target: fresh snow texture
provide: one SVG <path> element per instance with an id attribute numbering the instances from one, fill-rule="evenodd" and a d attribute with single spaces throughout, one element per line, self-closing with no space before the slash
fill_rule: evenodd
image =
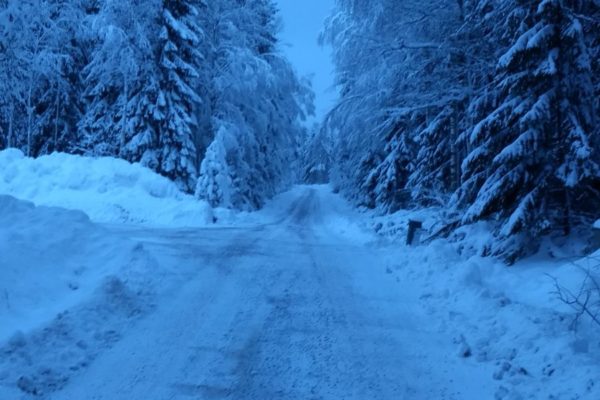
<path id="1" fill-rule="evenodd" d="M 20 150 L 11 149 L 0 152 L 0 194 L 5 194 L 33 202 L 39 205 L 55 206 L 84 211 L 94 222 L 142 224 L 157 226 L 202 226 L 213 221 L 213 210 L 205 203 L 180 191 L 173 182 L 138 164 L 132 164 L 126 161 L 110 157 L 92 158 L 56 153 L 34 159 L 26 157 Z"/>
<path id="2" fill-rule="evenodd" d="M 108 232 L 92 223 L 86 215 L 81 212 L 49 207 L 36 207 L 32 203 L 18 200 L 10 196 L 0 195 L 0 341 L 21 331 L 28 330 L 52 318 L 59 312 L 80 301 L 91 293 L 100 280 L 126 266 L 131 269 L 131 257 L 136 246 L 126 241 L 112 239 Z"/>
<path id="3" fill-rule="evenodd" d="M 381 235 L 379 246 L 389 248 L 386 272 L 399 283 L 399 288 L 411 288 L 418 293 L 418 303 L 444 336 L 455 344 L 455 356 L 465 360 L 460 368 L 472 369 L 470 379 L 479 383 L 479 392 L 468 391 L 450 398 L 541 399 L 554 399 L 573 398 L 594 400 L 600 398 L 600 386 L 596 383 L 600 372 L 600 343 L 597 339 L 600 326 L 585 314 L 577 318 L 577 311 L 558 297 L 559 287 L 568 300 L 574 300 L 573 294 L 584 302 L 589 293 L 589 304 L 591 312 L 600 313 L 600 290 L 594 287 L 593 280 L 600 283 L 600 252 L 575 260 L 537 256 L 521 261 L 510 268 L 498 260 L 478 256 L 483 246 L 487 246 L 493 237 L 491 227 L 481 223 L 463 227 L 456 233 L 455 242 L 437 240 L 418 246 L 405 246 L 406 222 L 409 218 L 424 221 L 425 231 L 434 231 L 440 212 L 432 209 L 415 211 L 402 210 L 390 216 L 373 216 L 368 224 Z M 449 355 L 440 353 L 437 357 L 441 362 Z M 388 245 L 394 245 L 398 249 L 392 250 Z"/>
<path id="4" fill-rule="evenodd" d="M 101 350 L 112 347 L 119 337 L 124 327 L 150 310 L 152 306 L 150 294 L 152 286 L 147 277 L 153 273 L 156 266 L 153 258 L 141 246 L 122 237 L 117 238 L 104 228 L 94 225 L 83 212 L 39 206 L 0 194 L 0 399 L 20 399 L 28 395 L 37 397 L 59 389 L 76 373 L 90 364 Z"/>
<path id="5" fill-rule="evenodd" d="M 115 225 L 98 228 L 79 212 L 40 207 L 4 196 L 0 198 L 0 296 L 1 313 L 0 360 L 0 399 L 93 399 L 120 400 L 222 397 L 259 400 L 300 398 L 347 399 L 568 399 L 597 400 L 600 396 L 600 345 L 595 324 L 584 315 L 575 324 L 574 311 L 555 296 L 555 283 L 577 294 L 588 271 L 597 280 L 600 252 L 575 262 L 540 257 L 523 261 L 510 268 L 495 259 L 478 257 L 475 249 L 488 238 L 484 224 L 462 228 L 466 239 L 453 243 L 442 239 L 411 247 L 404 244 L 406 219 L 421 219 L 426 229 L 435 230 L 440 210 L 402 211 L 387 217 L 357 212 L 327 186 L 299 186 L 275 198 L 260 212 L 244 216 L 244 226 L 184 229 Z M 600 304 L 600 294 L 593 292 L 590 304 Z"/>

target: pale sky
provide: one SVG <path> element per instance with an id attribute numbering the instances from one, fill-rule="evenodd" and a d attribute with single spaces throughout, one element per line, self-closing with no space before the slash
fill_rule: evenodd
<path id="1" fill-rule="evenodd" d="M 284 26 L 281 35 L 282 47 L 286 54 L 301 76 L 311 76 L 316 97 L 315 102 L 318 122 L 331 107 L 336 98 L 336 94 L 333 88 L 333 65 L 330 58 L 329 48 L 322 48 L 317 41 L 325 19 L 329 14 L 334 5 L 334 0 L 276 0 L 281 11 Z"/>

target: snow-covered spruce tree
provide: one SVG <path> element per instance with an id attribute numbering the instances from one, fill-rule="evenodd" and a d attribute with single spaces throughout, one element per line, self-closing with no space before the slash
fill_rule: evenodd
<path id="1" fill-rule="evenodd" d="M 201 172 L 197 184 L 197 196 L 204 200 L 208 201 L 212 206 L 230 206 L 233 204 L 231 191 L 233 188 L 232 178 L 233 174 L 230 170 L 230 163 L 227 158 L 229 154 L 236 151 L 237 143 L 234 136 L 223 126 L 221 126 L 214 139 L 207 149 L 201 167 Z"/>
<path id="2" fill-rule="evenodd" d="M 456 161 L 460 155 L 456 154 L 457 150 L 455 144 L 458 137 L 458 123 L 457 119 L 462 117 L 453 105 L 449 104 L 438 112 L 431 120 L 426 122 L 417 132 L 415 139 L 418 149 L 415 159 L 416 164 L 407 183 L 407 187 L 411 192 L 411 198 L 422 205 L 429 205 L 444 206 L 447 202 L 447 196 L 455 187 L 459 162 Z M 455 106 L 461 107 L 462 103 Z"/>
<path id="3" fill-rule="evenodd" d="M 158 62 L 159 49 L 157 45 L 159 41 L 160 25 L 156 24 L 161 11 L 161 0 L 131 0 L 130 8 L 121 12 L 121 8 L 127 6 L 126 2 L 116 3 L 114 10 L 115 16 L 127 33 L 130 58 L 128 64 L 122 63 L 123 70 L 135 71 L 135 74 L 123 75 L 122 98 L 114 104 L 118 114 L 124 117 L 117 126 L 120 132 L 118 156 L 132 162 L 138 162 L 154 170 L 159 170 L 159 155 L 160 151 L 159 140 L 161 117 L 160 77 Z"/>
<path id="4" fill-rule="evenodd" d="M 68 114 L 73 114 L 73 110 L 67 107 L 72 95 L 72 88 L 66 76 L 72 69 L 70 41 L 72 38 L 70 29 L 77 24 L 75 8 L 59 0 L 8 0 L 0 10 L 0 77 L 3 95 L 0 100 L 0 130 L 6 134 L 5 145 L 22 148 L 27 154 L 33 156 L 64 147 L 63 140 L 66 132 L 70 131 Z"/>
<path id="5" fill-rule="evenodd" d="M 454 191 L 460 184 L 460 164 L 466 153 L 466 149 L 460 138 L 462 132 L 470 127 L 471 119 L 468 110 L 469 103 L 478 92 L 489 74 L 490 66 L 494 66 L 494 52 L 489 49 L 496 45 L 482 39 L 481 33 L 478 28 L 490 26 L 493 30 L 493 25 L 476 15 L 477 1 L 457 1 L 452 12 L 440 17 L 439 21 L 443 21 L 443 28 L 432 27 L 429 34 L 437 45 L 433 52 L 421 54 L 425 59 L 422 65 L 425 78 L 419 76 L 417 90 L 425 100 L 420 103 L 420 108 L 410 113 L 422 119 L 412 135 L 417 150 L 414 159 L 414 165 L 406 185 L 414 204 L 422 206 L 445 206 Z"/>
<path id="6" fill-rule="evenodd" d="M 199 14 L 206 5 L 203 0 L 162 0 L 161 22 L 162 26 L 159 36 L 160 59 L 159 64 L 160 73 L 158 107 L 157 115 L 161 116 L 159 136 L 159 146 L 160 150 L 158 172 L 174 180 L 184 191 L 192 191 L 196 185 L 198 166 L 198 159 L 194 139 L 197 122 L 196 113 L 199 105 L 202 101 L 197 91 L 203 59 L 200 49 L 203 39 L 203 32 L 199 24 Z"/>
<path id="7" fill-rule="evenodd" d="M 301 178 L 305 183 L 325 183 L 329 182 L 329 174 L 332 163 L 333 147 L 332 139 L 326 130 L 322 129 L 320 125 L 315 124 L 306 138 L 302 150 L 301 166 L 303 167 Z"/>
<path id="8" fill-rule="evenodd" d="M 158 81 L 155 65 L 151 63 L 142 64 L 139 76 L 147 79 L 140 79 L 142 85 L 138 86 L 124 107 L 129 113 L 123 130 L 124 138 L 123 145 L 120 150 L 120 157 L 133 162 L 138 162 L 154 170 L 158 170 L 159 164 L 159 149 L 158 140 L 160 121 L 162 117 Z"/>
<path id="9" fill-rule="evenodd" d="M 467 209 L 462 222 L 466 224 L 493 217 L 498 220 L 497 240 L 491 252 L 505 257 L 508 263 L 536 249 L 541 236 L 553 229 L 567 233 L 585 208 L 590 207 L 589 197 L 592 193 L 591 181 L 598 178 L 598 149 L 594 135 L 596 129 L 591 64 L 589 42 L 580 19 L 595 6 L 592 1 L 541 0 L 527 3 L 513 2 L 511 11 L 504 16 L 502 29 L 515 37 L 514 44 L 500 57 L 498 75 L 494 83 L 493 98 L 494 109 L 475 125 L 469 137 L 470 153 L 463 162 L 463 185 L 457 192 L 457 198 Z"/>
<path id="10" fill-rule="evenodd" d="M 298 157 L 298 139 L 304 134 L 300 121 L 310 100 L 307 88 L 299 81 L 289 63 L 282 57 L 277 46 L 278 21 L 274 4 L 271 0 L 254 0 L 241 3 L 233 0 L 226 0 L 209 4 L 215 25 L 214 44 L 215 52 L 212 81 L 212 131 L 216 133 L 202 164 L 196 192 L 199 198 L 207 200 L 211 205 L 248 209 L 257 208 L 291 182 L 292 164 Z"/>
<path id="11" fill-rule="evenodd" d="M 98 14 L 89 18 L 88 23 L 90 30 L 94 30 L 96 46 L 91 55 L 90 60 L 82 72 L 84 79 L 85 112 L 79 124 L 82 147 L 88 149 L 89 154 L 104 156 L 118 156 L 124 141 L 124 131 L 127 115 L 125 108 L 130 94 L 129 89 L 137 74 L 138 64 L 134 58 L 135 50 L 133 44 L 129 42 L 130 37 L 127 25 L 123 26 L 120 22 L 131 23 L 131 14 L 125 11 L 131 9 L 131 4 L 125 0 L 125 9 L 119 9 L 119 2 L 107 0 L 102 6 Z"/>
<path id="12" fill-rule="evenodd" d="M 96 46 L 90 56 L 90 61 L 83 71 L 86 100 L 86 111 L 80 123 L 81 144 L 90 154 L 116 156 L 135 162 L 140 162 L 156 170 L 158 166 L 158 138 L 159 122 L 161 115 L 159 111 L 159 76 L 157 62 L 157 47 L 159 26 L 155 23 L 161 10 L 159 1 L 128 0 L 124 1 L 104 0 L 98 12 L 89 16 L 87 20 L 88 29 L 94 34 L 86 41 Z"/>
<path id="13" fill-rule="evenodd" d="M 442 186 L 430 180 L 421 182 L 422 177 L 440 177 L 441 171 L 422 171 L 423 168 L 439 168 L 446 163 L 446 158 L 454 159 L 452 146 L 440 147 L 435 138 L 427 139 L 428 134 L 436 131 L 428 125 L 449 106 L 463 100 L 465 95 L 461 53 L 451 39 L 453 31 L 462 25 L 460 2 L 440 0 L 399 2 L 390 0 L 365 1 L 361 0 L 339 0 L 333 14 L 328 20 L 323 39 L 333 46 L 337 72 L 337 82 L 341 92 L 341 100 L 327 118 L 326 127 L 340 134 L 336 150 L 337 157 L 333 170 L 334 184 L 355 202 L 388 211 L 409 205 L 411 201 L 409 177 L 424 190 L 417 191 L 418 199 L 431 198 L 428 192 Z M 412 144 L 419 141 L 422 147 L 430 146 L 431 150 L 422 152 L 423 156 L 435 155 L 438 159 L 433 163 L 428 160 L 415 164 L 417 147 Z"/>
<path id="14" fill-rule="evenodd" d="M 369 2 L 357 1 L 338 1 L 334 11 L 327 21 L 322 40 L 333 47 L 336 70 L 336 80 L 341 96 L 340 101 L 328 115 L 323 125 L 335 139 L 335 156 L 331 176 L 333 186 L 355 203 L 375 207 L 374 190 L 379 177 L 372 174 L 384 157 L 385 140 L 387 129 L 377 129 L 379 124 L 387 126 L 390 119 L 384 110 L 395 83 L 395 75 L 399 73 L 396 52 L 387 52 L 386 48 L 393 40 L 389 31 L 393 29 L 389 24 L 385 24 L 385 13 L 396 16 L 394 6 L 387 9 L 384 1 Z"/>
<path id="15" fill-rule="evenodd" d="M 384 155 L 374 159 L 377 163 L 370 168 L 369 162 L 360 164 L 370 171 L 361 188 L 366 195 L 368 200 L 364 204 L 371 208 L 380 207 L 389 212 L 395 211 L 400 207 L 410 203 L 410 194 L 406 189 L 410 173 L 414 168 L 415 144 L 406 132 L 402 119 L 396 119 L 397 122 L 393 130 L 389 131 L 388 135 L 385 139 L 386 144 L 383 150 Z M 369 161 L 368 157 L 365 161 Z"/>

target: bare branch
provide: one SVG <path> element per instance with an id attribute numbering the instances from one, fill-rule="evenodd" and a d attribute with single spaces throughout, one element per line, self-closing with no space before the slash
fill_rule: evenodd
<path id="1" fill-rule="evenodd" d="M 590 268 L 584 268 L 573 262 L 571 263 L 583 273 L 584 277 L 576 292 L 574 292 L 560 283 L 556 277 L 548 275 L 554 282 L 554 294 L 559 300 L 573 309 L 575 313 L 571 328 L 575 328 L 583 316 L 589 317 L 596 325 L 600 326 L 600 284 L 593 274 Z M 591 257 L 588 259 L 598 261 Z"/>

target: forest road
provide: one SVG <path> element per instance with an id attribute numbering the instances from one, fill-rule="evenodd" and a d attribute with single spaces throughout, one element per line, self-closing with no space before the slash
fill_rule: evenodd
<path id="1" fill-rule="evenodd" d="M 166 267 L 155 279 L 158 284 L 154 310 L 122 333 L 120 341 L 97 356 L 90 366 L 71 378 L 64 388 L 50 395 L 51 399 L 156 400 L 187 399 L 283 400 L 342 399 L 373 400 L 456 398 L 445 384 L 449 371 L 440 375 L 435 360 L 430 357 L 431 350 L 445 345 L 447 340 L 428 328 L 430 322 L 417 305 L 416 293 L 386 273 L 383 258 L 385 249 L 337 231 L 339 212 L 334 195 L 320 187 L 304 187 L 296 197 L 281 205 L 281 213 L 275 222 L 243 228 L 173 229 L 115 228 L 114 235 L 125 235 L 141 242 Z"/>

